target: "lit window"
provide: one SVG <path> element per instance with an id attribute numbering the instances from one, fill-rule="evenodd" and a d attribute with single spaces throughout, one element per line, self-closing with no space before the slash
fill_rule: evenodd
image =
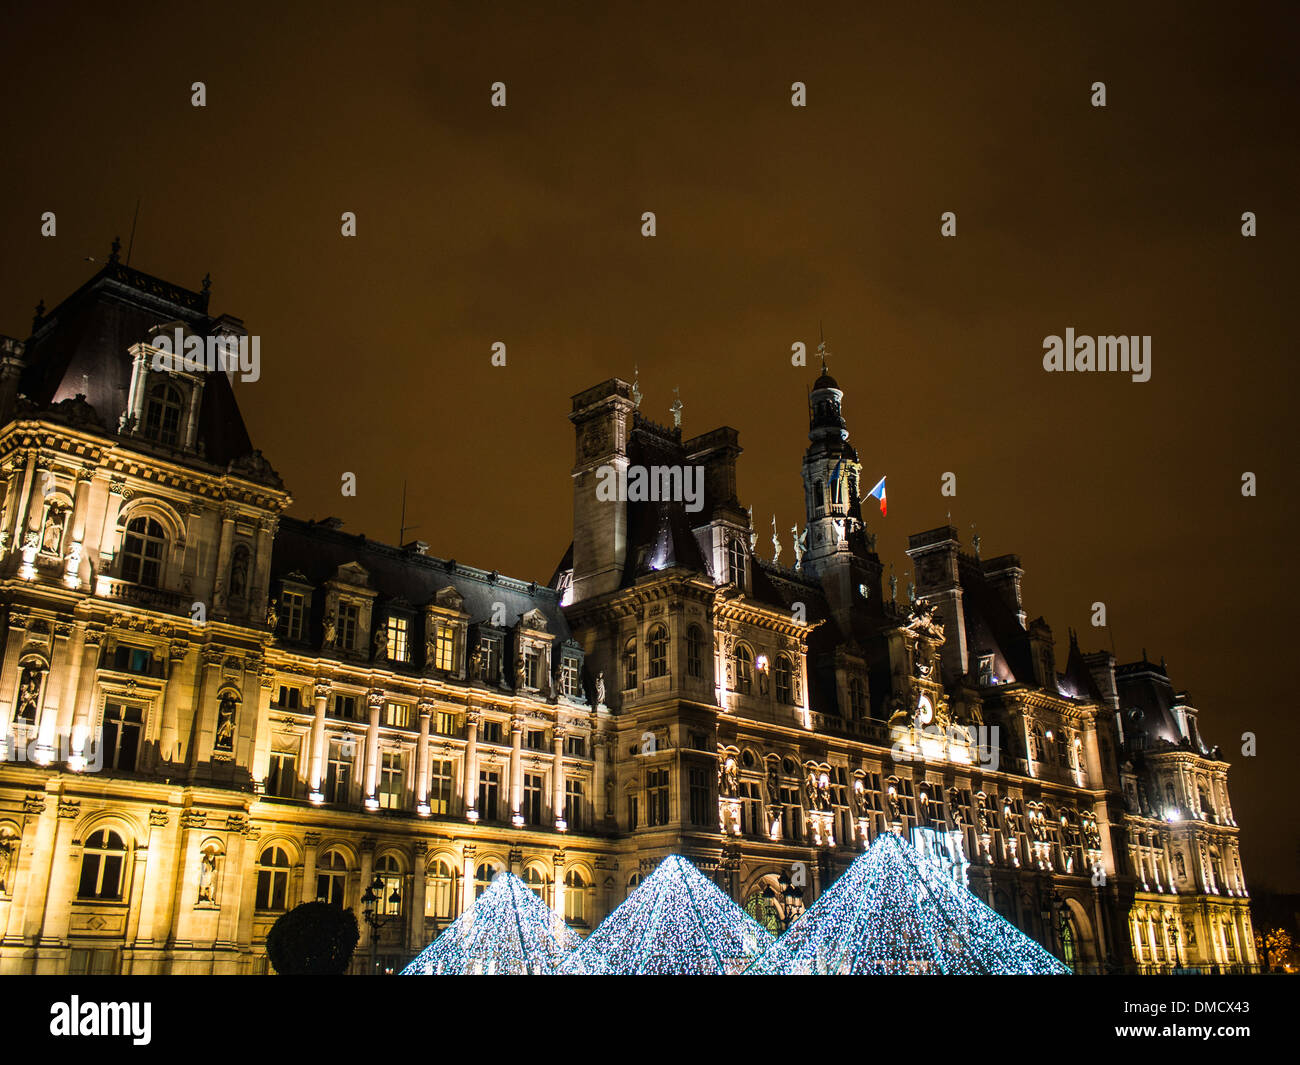
<path id="1" fill-rule="evenodd" d="M 523 879 L 529 888 L 540 898 L 544 905 L 550 906 L 551 883 L 544 870 L 536 866 L 530 866 L 524 872 Z"/>
<path id="2" fill-rule="evenodd" d="M 581 831 L 583 822 L 584 804 L 582 781 L 569 779 L 565 783 L 565 820 L 570 831 Z"/>
<path id="3" fill-rule="evenodd" d="M 425 899 L 426 915 L 441 920 L 450 920 L 454 915 L 459 897 L 458 884 L 459 877 L 457 869 L 449 863 L 441 859 L 435 859 L 428 867 L 426 874 L 426 890 Z"/>
<path id="4" fill-rule="evenodd" d="M 409 639 L 409 624 L 406 618 L 390 615 L 387 619 L 387 643 L 389 657 L 394 661 L 405 663 L 409 661 L 410 656 Z"/>
<path id="5" fill-rule="evenodd" d="M 624 690 L 636 689 L 638 682 L 636 638 L 632 637 L 625 646 L 624 657 L 624 665 L 625 677 Z"/>
<path id="6" fill-rule="evenodd" d="M 735 676 L 733 691 L 747 695 L 751 693 L 753 685 L 753 653 L 746 644 L 737 644 L 734 656 Z"/>
<path id="7" fill-rule="evenodd" d="M 435 668 L 446 671 L 452 671 L 455 667 L 455 626 L 444 622 L 438 622 L 437 629 L 435 651 Z"/>
<path id="8" fill-rule="evenodd" d="M 350 739 L 330 740 L 324 793 L 326 802 L 338 804 L 345 804 L 349 801 L 355 743 Z"/>
<path id="9" fill-rule="evenodd" d="M 578 667 L 577 660 L 571 657 L 566 657 L 562 659 L 559 677 L 559 686 L 561 694 L 568 697 L 575 697 L 578 692 Z"/>
<path id="10" fill-rule="evenodd" d="M 123 541 L 121 571 L 122 579 L 150 587 L 160 587 L 161 567 L 166 540 L 161 523 L 151 518 L 140 516 L 128 523 Z"/>
<path id="11" fill-rule="evenodd" d="M 728 552 L 728 577 L 742 591 L 745 587 L 745 550 L 740 537 L 734 537 L 729 541 Z"/>
<path id="12" fill-rule="evenodd" d="M 166 383 L 161 383 L 150 392 L 147 399 L 144 422 L 144 434 L 147 438 L 169 446 L 175 446 L 179 443 L 180 427 L 184 404 L 180 390 Z"/>
<path id="13" fill-rule="evenodd" d="M 446 815 L 450 813 L 453 785 L 453 763 L 448 760 L 433 760 L 430 765 L 430 773 L 428 799 L 431 814 Z"/>
<path id="14" fill-rule="evenodd" d="M 112 831 L 102 829 L 95 832 L 88 838 L 83 851 L 78 897 L 84 899 L 118 899 L 122 898 L 123 876 L 126 856 L 124 843 L 119 835 Z"/>
<path id="15" fill-rule="evenodd" d="M 402 911 L 402 871 L 398 859 L 392 855 L 384 855 L 377 860 L 375 866 L 375 877 L 383 883 L 382 891 L 376 886 L 375 891 L 382 896 L 377 906 L 379 913 L 385 915 L 399 915 Z"/>
<path id="16" fill-rule="evenodd" d="M 270 758 L 265 788 L 265 795 L 278 797 L 293 798 L 297 783 L 296 765 L 297 759 L 296 752 L 280 751 L 272 751 Z"/>
<path id="17" fill-rule="evenodd" d="M 380 774 L 378 796 L 380 807 L 384 809 L 400 809 L 403 804 L 403 756 L 401 752 L 388 751 L 381 754 Z"/>
<path id="18" fill-rule="evenodd" d="M 579 870 L 571 869 L 565 876 L 565 920 L 571 924 L 584 925 L 588 923 L 589 901 L 588 895 L 590 887 Z"/>
<path id="19" fill-rule="evenodd" d="M 494 878 L 501 870 L 501 866 L 494 862 L 488 861 L 478 865 L 475 872 L 475 890 L 474 895 L 477 900 L 490 886 Z"/>
<path id="20" fill-rule="evenodd" d="M 408 728 L 410 720 L 410 707 L 406 704 L 394 702 L 386 702 L 383 715 L 383 722 L 386 726 L 398 728 Z"/>

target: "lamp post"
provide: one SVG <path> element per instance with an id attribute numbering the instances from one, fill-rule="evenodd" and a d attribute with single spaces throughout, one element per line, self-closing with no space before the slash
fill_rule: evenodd
<path id="1" fill-rule="evenodd" d="M 375 876 L 361 899 L 363 910 L 363 918 L 371 929 L 370 940 L 370 971 L 373 976 L 377 971 L 377 955 L 378 937 L 380 930 L 397 917 L 399 913 L 382 913 L 384 881 L 381 877 Z M 400 905 L 400 892 L 395 888 L 386 901 L 395 908 Z"/>

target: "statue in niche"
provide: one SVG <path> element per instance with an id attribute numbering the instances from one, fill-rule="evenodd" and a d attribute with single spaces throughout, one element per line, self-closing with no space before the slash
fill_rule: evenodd
<path id="1" fill-rule="evenodd" d="M 247 588 L 249 557 L 247 549 L 241 545 L 235 551 L 231 565 L 229 593 L 232 597 L 241 598 L 246 594 Z"/>
<path id="2" fill-rule="evenodd" d="M 273 633 L 278 627 L 278 599 L 272 598 L 268 604 L 266 615 L 266 625 Z"/>
<path id="3" fill-rule="evenodd" d="M 719 775 L 719 789 L 724 798 L 735 798 L 738 793 L 738 777 L 735 759 L 728 755 L 721 768 Z"/>
<path id="4" fill-rule="evenodd" d="M 470 658 L 470 668 L 471 676 L 477 679 L 484 679 L 484 659 L 481 645 L 476 647 L 471 651 Z"/>
<path id="5" fill-rule="evenodd" d="M 34 665 L 26 665 L 23 669 L 16 700 L 16 710 L 15 719 L 24 721 L 30 724 L 35 724 L 41 687 L 43 671 Z"/>
<path id="6" fill-rule="evenodd" d="M 337 625 L 335 616 L 330 614 L 325 617 L 324 624 L 323 645 L 328 648 L 334 646 L 336 639 L 336 635 Z"/>
<path id="7" fill-rule="evenodd" d="M 200 902 L 215 903 L 216 859 L 216 854 L 209 851 L 204 851 L 201 856 L 199 871 L 199 885 L 198 898 Z"/>
<path id="8" fill-rule="evenodd" d="M 221 751 L 232 751 L 233 747 L 235 723 L 236 701 L 234 694 L 227 690 L 220 695 L 219 708 L 214 749 Z"/>
<path id="9" fill-rule="evenodd" d="M 0 895 L 9 894 L 8 877 L 12 861 L 12 857 L 15 841 L 9 838 L 0 838 Z"/>
<path id="10" fill-rule="evenodd" d="M 41 550 L 56 555 L 60 553 L 64 529 L 64 511 L 56 506 L 52 506 L 48 509 L 41 539 Z"/>
<path id="11" fill-rule="evenodd" d="M 387 626 L 381 624 L 377 629 L 375 637 L 375 656 L 376 660 L 383 661 L 387 660 L 389 655 Z"/>
<path id="12" fill-rule="evenodd" d="M 855 778 L 854 785 L 854 803 L 856 816 L 862 818 L 869 815 L 869 805 L 867 792 L 862 778 Z"/>
<path id="13" fill-rule="evenodd" d="M 598 673 L 595 690 L 596 696 L 596 703 L 598 707 L 605 707 L 606 687 L 604 679 L 603 671 Z"/>
<path id="14" fill-rule="evenodd" d="M 817 809 L 820 811 L 830 810 L 831 802 L 829 782 L 829 777 L 827 773 L 821 772 L 817 779 Z"/>
<path id="15" fill-rule="evenodd" d="M 981 794 L 978 798 L 978 817 L 979 831 L 981 835 L 990 835 L 990 820 L 985 797 Z"/>
<path id="16" fill-rule="evenodd" d="M 1186 866 L 1184 856 L 1181 852 L 1177 852 L 1175 858 L 1176 858 L 1177 874 L 1178 878 L 1182 879 L 1186 878 Z"/>
<path id="17" fill-rule="evenodd" d="M 891 822 L 902 822 L 901 809 L 896 788 L 890 784 L 887 795 L 888 804 Z"/>

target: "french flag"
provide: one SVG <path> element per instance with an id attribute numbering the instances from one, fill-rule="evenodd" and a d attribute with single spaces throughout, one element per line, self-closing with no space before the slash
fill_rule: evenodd
<path id="1" fill-rule="evenodd" d="M 882 477 L 879 481 L 868 494 L 868 497 L 878 498 L 880 502 L 880 508 L 882 516 L 887 515 L 886 494 L 886 478 Z"/>

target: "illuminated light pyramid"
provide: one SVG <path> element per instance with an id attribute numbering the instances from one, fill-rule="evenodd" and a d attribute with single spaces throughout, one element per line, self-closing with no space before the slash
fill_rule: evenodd
<path id="1" fill-rule="evenodd" d="M 542 975 L 555 973 L 560 963 L 581 943 L 576 934 L 519 878 L 502 870 L 468 911 L 449 926 L 403 970 L 401 975 Z"/>
<path id="2" fill-rule="evenodd" d="M 670 855 L 636 888 L 626 901 L 607 917 L 564 964 L 561 973 L 579 975 L 721 975 L 738 973 L 775 941 L 769 932 L 742 911 L 729 897 L 682 856 Z"/>
<path id="3" fill-rule="evenodd" d="M 882 834 L 784 935 L 747 969 L 748 974 L 864 975 L 868 974 L 1065 974 L 1068 968 L 970 892 L 947 877 L 896 834 Z"/>

